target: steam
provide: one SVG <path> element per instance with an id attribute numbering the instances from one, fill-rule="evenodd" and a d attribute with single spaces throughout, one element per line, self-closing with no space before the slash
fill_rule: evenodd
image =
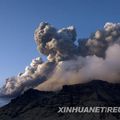
<path id="1" fill-rule="evenodd" d="M 76 40 L 77 35 L 76 32 L 75 27 L 71 26 L 66 28 L 60 29 L 56 29 L 55 27 L 48 23 L 42 22 L 36 30 L 34 35 L 35 41 L 37 45 L 37 49 L 43 54 L 46 55 L 48 60 L 44 62 L 40 57 L 33 59 L 31 63 L 28 67 L 25 68 L 24 72 L 17 75 L 18 76 L 12 77 L 7 79 L 5 85 L 1 88 L 0 95 L 3 96 L 15 96 L 20 94 L 26 90 L 30 88 L 35 88 L 35 89 L 47 91 L 56 90 L 62 89 L 63 85 L 69 85 L 74 84 L 83 83 L 96 79 L 102 80 L 114 83 L 119 83 L 120 81 L 120 52 L 119 54 L 120 48 L 120 24 L 106 23 L 103 29 L 102 30 L 98 30 L 94 33 L 91 34 L 89 38 L 82 39 Z M 77 45 L 74 43 L 78 41 Z"/>

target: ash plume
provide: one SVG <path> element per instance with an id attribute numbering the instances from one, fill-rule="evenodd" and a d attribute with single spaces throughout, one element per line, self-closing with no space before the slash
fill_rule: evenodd
<path id="1" fill-rule="evenodd" d="M 105 59 L 105 53 L 108 47 L 116 43 L 116 44 L 120 44 L 120 23 L 115 24 L 111 23 L 106 23 L 104 27 L 105 28 L 101 30 L 97 30 L 94 34 L 93 32 L 90 37 L 86 39 L 82 40 L 79 40 L 79 52 L 80 52 L 82 56 L 95 55 L 99 57 L 104 57 Z"/>
<path id="2" fill-rule="evenodd" d="M 71 26 L 66 28 L 58 29 L 51 25 L 51 24 L 44 22 L 42 22 L 35 31 L 34 35 L 35 41 L 37 45 L 37 49 L 43 54 L 47 56 L 47 61 L 44 62 L 40 57 L 33 59 L 31 64 L 29 65 L 31 66 L 26 67 L 24 72 L 19 74 L 18 76 L 12 77 L 7 79 L 5 85 L 1 88 L 0 95 L 3 96 L 13 96 L 21 94 L 21 93 L 30 88 L 33 88 L 46 91 L 57 90 L 62 89 L 63 85 L 68 85 L 82 83 L 90 81 L 96 79 L 102 80 L 114 83 L 119 83 L 120 81 L 120 52 L 119 54 L 120 48 L 120 23 L 106 23 L 103 29 L 99 30 L 98 30 L 94 33 L 91 34 L 89 38 L 81 39 L 76 39 L 77 36 L 75 27 Z M 75 42 L 79 42 L 76 46 Z"/>
<path id="3" fill-rule="evenodd" d="M 57 64 L 56 69 L 55 69 L 52 77 L 48 80 L 37 86 L 36 89 L 44 91 L 53 91 L 63 89 L 61 88 L 65 85 L 70 85 L 75 84 L 84 83 L 88 82 L 92 80 L 101 80 L 113 83 L 119 83 L 120 81 L 120 53 L 117 51 L 120 51 L 120 45 L 116 44 L 115 44 L 111 46 L 106 50 L 106 55 L 105 59 L 103 58 L 97 57 L 96 55 L 83 57 L 81 56 L 80 56 L 76 59 L 71 60 L 67 61 L 62 61 Z"/>
<path id="4" fill-rule="evenodd" d="M 35 35 L 35 40 L 37 44 L 37 47 L 40 52 L 46 55 L 47 55 L 48 61 L 52 61 L 57 62 L 63 60 L 71 59 L 71 57 L 76 55 L 77 53 L 77 47 L 74 43 L 76 39 L 76 31 L 74 27 L 72 26 L 65 28 L 61 29 L 57 29 L 55 28 L 51 25 L 47 23 L 43 23 L 45 22 L 41 23 L 37 29 L 36 28 Z"/>
<path id="5" fill-rule="evenodd" d="M 23 73 L 19 73 L 17 76 L 8 78 L 7 77 L 5 85 L 0 89 L 0 96 L 13 97 L 18 95 L 22 93 L 28 89 L 30 88 L 34 88 L 34 87 L 47 79 L 47 77 L 49 77 L 51 73 L 50 73 L 54 67 L 55 66 L 54 63 L 50 62 L 43 62 L 41 58 L 40 57 L 33 59 L 30 65 L 26 67 Z"/>

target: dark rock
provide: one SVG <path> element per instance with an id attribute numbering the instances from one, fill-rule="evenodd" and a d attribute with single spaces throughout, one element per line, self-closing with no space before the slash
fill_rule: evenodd
<path id="1" fill-rule="evenodd" d="M 118 120 L 120 119 L 120 115 L 117 113 L 98 113 L 100 114 L 94 113 L 57 113 L 58 109 L 58 107 L 63 106 L 90 106 L 120 106 L 120 84 L 113 84 L 102 81 L 96 80 L 93 81 L 88 83 L 82 84 L 72 85 L 68 86 L 64 86 L 62 90 L 61 91 L 51 92 L 37 91 L 39 90 L 30 89 L 20 96 L 14 99 L 12 99 L 10 103 L 0 109 L 0 120 Z"/>

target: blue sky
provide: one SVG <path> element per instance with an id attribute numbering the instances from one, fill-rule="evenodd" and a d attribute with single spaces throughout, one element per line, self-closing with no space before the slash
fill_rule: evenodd
<path id="1" fill-rule="evenodd" d="M 4 83 L 4 79 L 11 76 L 16 75 L 24 70 L 25 66 L 29 65 L 32 59 L 40 55 L 38 51 L 36 49 L 36 44 L 35 44 L 33 36 L 35 28 L 39 25 L 40 22 L 45 21 L 49 22 L 50 23 L 59 28 L 65 27 L 70 25 L 74 25 L 77 29 L 78 37 L 87 37 L 98 28 L 102 28 L 105 23 L 108 22 L 119 22 L 120 20 L 120 0 L 0 0 L 0 86 Z"/>

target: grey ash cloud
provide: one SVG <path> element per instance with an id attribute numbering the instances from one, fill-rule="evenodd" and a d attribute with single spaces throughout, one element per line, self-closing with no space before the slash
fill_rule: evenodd
<path id="1" fill-rule="evenodd" d="M 37 47 L 40 52 L 48 56 L 48 60 L 51 61 L 53 61 L 58 62 L 58 61 L 70 59 L 73 55 L 74 56 L 77 51 L 77 47 L 74 43 L 76 39 L 76 31 L 74 27 L 72 26 L 65 28 L 61 29 L 57 29 L 48 23 L 43 23 L 45 22 L 41 23 L 37 29 L 36 28 L 35 35 L 35 40 L 37 44 Z"/>
<path id="2" fill-rule="evenodd" d="M 37 45 L 37 50 L 38 48 L 39 52 L 47 56 L 47 60 L 43 61 L 40 57 L 33 59 L 31 63 L 28 67 L 25 68 L 24 72 L 17 75 L 18 76 L 8 78 L 6 81 L 5 85 L 1 88 L 0 93 L 1 96 L 14 96 L 18 95 L 22 93 L 26 90 L 30 88 L 33 88 L 46 91 L 57 90 L 61 89 L 64 85 L 68 85 L 87 82 L 92 80 L 94 79 L 98 79 L 106 81 L 115 83 L 119 83 L 120 81 L 120 52 L 119 54 L 120 48 L 120 23 L 106 23 L 103 29 L 99 30 L 98 30 L 94 33 L 92 33 L 90 37 L 83 39 L 84 40 L 80 39 L 76 40 L 77 36 L 76 30 L 74 26 L 71 26 L 66 28 L 58 29 L 51 25 L 51 24 L 44 22 L 42 22 L 35 31 L 34 35 L 35 41 Z M 75 42 L 77 41 L 79 42 L 76 46 Z"/>

